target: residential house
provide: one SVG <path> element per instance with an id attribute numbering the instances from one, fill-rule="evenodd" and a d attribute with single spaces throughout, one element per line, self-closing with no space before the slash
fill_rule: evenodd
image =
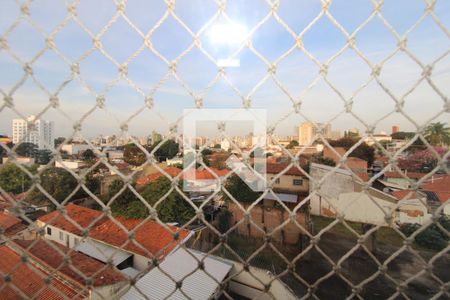
<path id="1" fill-rule="evenodd" d="M 310 194 L 311 214 L 331 217 L 335 217 L 340 214 L 347 220 L 356 222 L 367 223 L 384 226 L 388 226 L 389 216 L 392 216 L 392 222 L 400 223 L 411 222 L 421 224 L 428 220 L 429 216 L 425 205 L 419 201 L 412 201 L 409 199 L 399 199 L 392 194 L 370 187 L 364 189 L 360 181 L 355 179 L 355 175 L 347 170 L 339 169 L 336 170 L 332 167 L 313 163 L 310 167 L 310 174 L 316 184 L 312 184 L 310 188 Z"/>
<path id="2" fill-rule="evenodd" d="M 55 278 L 59 279 L 84 296 L 81 298 L 98 299 L 118 299 L 118 293 L 128 284 L 128 279 L 125 275 L 111 267 L 78 251 L 72 251 L 68 248 L 53 241 L 36 240 L 32 241 L 16 240 L 11 243 L 18 254 L 26 254 L 29 258 L 30 263 L 38 269 L 49 273 Z M 65 255 L 69 257 L 70 261 L 70 265 L 64 265 Z M 91 284 L 85 280 L 90 278 Z"/>
<path id="3" fill-rule="evenodd" d="M 142 224 L 143 220 L 137 219 L 127 219 L 116 216 L 115 221 L 103 216 L 103 212 L 72 204 L 65 206 L 66 216 L 54 211 L 38 219 L 37 225 L 45 229 L 45 238 L 81 252 L 105 263 L 110 259 L 117 268 L 127 274 L 134 275 L 148 267 L 153 258 L 162 259 L 179 245 L 187 241 L 192 235 L 190 231 L 168 225 L 164 227 L 154 221 L 147 221 Z M 114 222 L 118 222 L 129 231 L 136 229 L 134 233 L 134 241 L 128 241 L 128 233 Z M 84 229 L 89 229 L 87 238 L 82 239 Z"/>
<path id="4" fill-rule="evenodd" d="M 50 276 L 51 271 L 35 267 L 33 264 L 27 264 L 22 262 L 21 254 L 17 252 L 7 245 L 0 245 L 0 274 L 12 274 L 10 283 L 6 283 L 3 276 L 0 275 L 1 299 L 18 299 L 31 298 L 40 300 L 55 299 L 82 299 L 86 297 L 85 293 L 64 280 L 55 277 L 48 283 L 44 280 Z"/>

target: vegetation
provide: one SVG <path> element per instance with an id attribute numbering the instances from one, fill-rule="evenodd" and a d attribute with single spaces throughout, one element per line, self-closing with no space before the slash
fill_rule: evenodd
<path id="1" fill-rule="evenodd" d="M 438 160 L 437 156 L 435 155 L 431 149 L 422 150 L 416 151 L 408 156 L 406 159 L 401 159 L 398 164 L 401 169 L 405 169 L 412 172 L 428 172 L 437 166 Z M 443 157 L 447 151 L 447 149 L 440 147 L 434 147 L 434 151 L 438 154 L 438 156 Z"/>
<path id="2" fill-rule="evenodd" d="M 299 142 L 295 140 L 292 140 L 286 147 L 286 149 L 291 149 L 295 147 L 299 146 Z"/>
<path id="3" fill-rule="evenodd" d="M 96 157 L 96 156 L 93 150 L 89 149 L 85 150 L 81 155 L 82 159 L 87 161 L 91 161 L 95 159 Z"/>
<path id="4" fill-rule="evenodd" d="M 232 175 L 227 181 L 225 186 L 226 188 L 229 192 L 237 201 L 245 203 L 251 203 L 255 201 L 260 197 L 261 193 L 256 192 L 251 189 L 240 177 L 236 175 Z M 224 198 L 229 199 L 227 195 L 225 193 Z"/>
<path id="5" fill-rule="evenodd" d="M 195 216 L 195 212 L 188 202 L 185 201 L 180 194 L 174 190 L 167 197 L 163 202 L 156 207 L 158 214 L 158 218 L 164 222 L 175 222 L 182 224 L 188 222 L 191 218 Z M 145 218 L 150 214 L 145 204 L 127 187 L 122 192 L 115 200 L 111 206 L 113 213 L 127 218 Z M 164 177 L 160 177 L 155 181 L 145 186 L 140 192 L 143 198 L 152 206 L 171 189 L 171 181 Z M 120 180 L 116 180 L 111 184 L 107 199 L 104 201 L 108 201 L 120 191 L 122 190 L 124 183 Z"/>
<path id="6" fill-rule="evenodd" d="M 23 171 L 13 163 L 7 163 L 0 168 L 0 184 L 1 188 L 7 192 L 17 194 L 26 191 L 30 188 L 31 184 L 31 180 L 29 176 Z M 31 173 L 35 173 L 38 167 L 34 166 L 28 168 Z"/>
<path id="7" fill-rule="evenodd" d="M 54 139 L 54 147 L 56 148 L 65 141 L 65 138 L 63 137 L 57 137 L 59 138 Z"/>
<path id="8" fill-rule="evenodd" d="M 445 248 L 448 244 L 449 239 L 448 235 L 439 228 L 435 223 L 429 226 L 415 237 L 415 242 L 420 246 L 430 249 L 439 251 Z M 421 227 L 419 224 L 403 224 L 400 229 L 406 236 L 410 236 L 412 234 Z M 446 230 L 450 232 L 450 219 L 446 216 L 441 216 L 437 222 Z"/>
<path id="9" fill-rule="evenodd" d="M 396 132 L 391 135 L 392 139 L 404 140 L 408 140 L 412 139 L 415 135 L 417 133 L 413 132 L 408 132 L 398 131 L 400 132 Z"/>
<path id="10" fill-rule="evenodd" d="M 426 127 L 424 135 L 426 139 L 431 145 L 438 146 L 450 145 L 450 127 L 446 126 L 446 123 L 437 122 L 436 123 L 432 123 Z"/>
<path id="11" fill-rule="evenodd" d="M 59 203 L 63 201 L 77 188 L 78 184 L 77 180 L 66 170 L 62 168 L 53 167 L 46 170 L 41 174 L 40 179 L 40 184 L 44 190 L 48 193 Z M 30 193 L 27 197 L 30 202 L 34 204 L 38 204 L 45 203 L 49 201 L 46 195 L 44 195 L 36 186 Z"/>
<path id="12" fill-rule="evenodd" d="M 143 164 L 146 160 L 146 155 L 139 147 L 134 144 L 129 144 L 124 147 L 124 153 L 123 158 L 125 162 L 131 165 L 135 166 L 139 166 Z M 151 149 L 147 149 L 148 151 Z"/>
<path id="13" fill-rule="evenodd" d="M 37 145 L 36 145 L 32 143 L 25 142 L 20 144 L 19 144 L 15 151 L 19 156 L 28 157 L 34 157 L 36 153 L 37 149 Z"/>
<path id="14" fill-rule="evenodd" d="M 375 156 L 375 149 L 364 142 L 351 152 L 349 156 L 352 157 L 356 157 L 364 160 L 367 161 L 370 167 L 373 163 Z M 348 150 L 358 142 L 358 139 L 351 138 L 347 137 L 345 137 L 338 140 L 330 141 L 330 145 L 334 147 L 343 147 L 346 151 Z"/>

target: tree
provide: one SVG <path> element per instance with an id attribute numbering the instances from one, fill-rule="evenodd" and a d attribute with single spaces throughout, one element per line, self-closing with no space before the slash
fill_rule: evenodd
<path id="1" fill-rule="evenodd" d="M 180 224 L 184 224 L 190 220 L 195 216 L 195 211 L 191 205 L 174 189 L 157 207 L 158 216 L 161 221 L 166 222 L 176 222 Z M 142 196 L 153 206 L 169 191 L 172 185 L 171 181 L 167 177 L 161 176 L 155 181 L 145 186 L 141 193 Z M 180 182 L 180 187 L 182 186 L 182 182 Z"/>
<path id="2" fill-rule="evenodd" d="M 173 140 L 168 140 L 162 144 L 155 152 L 154 154 L 157 159 L 161 162 L 174 157 L 179 151 L 179 144 L 177 143 Z M 156 148 L 159 143 L 160 142 L 154 143 L 151 148 L 152 150 Z"/>
<path id="3" fill-rule="evenodd" d="M 94 160 L 96 157 L 95 153 L 90 149 L 88 149 L 84 151 L 81 156 L 83 160 L 90 161 Z"/>
<path id="4" fill-rule="evenodd" d="M 238 175 L 232 175 L 227 181 L 225 186 L 228 191 L 237 201 L 245 203 L 251 203 L 257 200 L 261 195 L 261 193 L 256 192 L 251 189 Z M 230 198 L 227 195 L 224 196 L 228 199 Z"/>
<path id="5" fill-rule="evenodd" d="M 27 191 L 31 185 L 31 180 L 29 176 L 23 171 L 19 167 L 12 163 L 7 163 L 0 168 L 0 186 L 7 192 L 16 194 Z M 35 173 L 36 171 L 36 167 L 29 167 L 30 172 Z"/>
<path id="6" fill-rule="evenodd" d="M 348 155 L 351 157 L 356 157 L 367 161 L 369 166 L 371 166 L 374 160 L 375 156 L 375 149 L 364 142 L 363 142 L 355 149 Z M 343 147 L 346 151 L 348 150 L 359 141 L 357 139 L 346 137 L 345 137 L 338 140 L 330 141 L 330 145 L 334 147 Z"/>
<path id="7" fill-rule="evenodd" d="M 291 149 L 295 147 L 299 146 L 299 142 L 295 140 L 292 140 L 286 147 L 286 149 Z"/>
<path id="8" fill-rule="evenodd" d="M 218 149 L 222 148 L 221 147 L 221 145 L 219 144 L 215 144 L 213 148 Z"/>
<path id="9" fill-rule="evenodd" d="M 28 157 L 34 157 L 36 153 L 37 149 L 37 145 L 36 145 L 32 143 L 24 142 L 20 144 L 19 144 L 15 151 L 19 156 Z"/>
<path id="10" fill-rule="evenodd" d="M 408 140 L 412 139 L 415 135 L 415 132 L 408 132 L 398 131 L 400 132 L 396 132 L 391 135 L 392 139 L 404 140 Z"/>
<path id="11" fill-rule="evenodd" d="M 63 201 L 77 188 L 78 184 L 77 180 L 65 169 L 56 167 L 52 167 L 44 171 L 40 176 L 40 184 L 44 190 L 48 193 L 59 203 Z M 38 204 L 45 203 L 49 201 L 46 195 L 44 195 L 36 186 L 30 193 L 27 198 L 31 203 Z"/>
<path id="12" fill-rule="evenodd" d="M 124 147 L 124 153 L 123 157 L 125 162 L 131 165 L 135 166 L 139 166 L 143 164 L 146 160 L 146 155 L 139 147 L 134 144 L 129 144 Z"/>
<path id="13" fill-rule="evenodd" d="M 52 157 L 52 153 L 50 150 L 46 149 L 40 149 L 42 150 L 37 150 L 35 156 L 36 163 L 41 165 L 45 165 L 49 163 Z"/>
<path id="14" fill-rule="evenodd" d="M 450 145 L 450 127 L 446 126 L 446 123 L 437 122 L 429 124 L 425 130 L 425 131 L 424 135 L 426 139 L 431 145 L 440 146 L 446 145 Z"/>
<path id="15" fill-rule="evenodd" d="M 54 147 L 56 148 L 65 141 L 65 138 L 63 137 L 57 137 L 59 138 L 54 139 Z"/>
<path id="16" fill-rule="evenodd" d="M 319 157 L 314 157 L 312 160 L 312 162 L 324 165 L 333 166 L 333 168 L 336 164 L 334 160 L 321 156 L 317 156 Z"/>
<path id="17" fill-rule="evenodd" d="M 431 149 L 427 149 L 421 150 L 415 152 L 411 154 L 405 159 L 399 159 L 398 166 L 403 169 L 414 172 L 428 172 L 437 166 L 438 159 L 436 155 L 435 155 Z M 443 157 L 446 153 L 448 149 L 441 147 L 433 147 L 434 151 L 438 154 L 438 156 Z"/>

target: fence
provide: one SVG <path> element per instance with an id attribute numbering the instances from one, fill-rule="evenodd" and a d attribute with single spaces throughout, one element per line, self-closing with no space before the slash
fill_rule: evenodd
<path id="1" fill-rule="evenodd" d="M 0 221 L 0 298 L 93 298 L 128 297 L 131 286 L 141 298 L 193 298 L 205 285 L 214 289 L 198 297 L 236 298 L 236 291 L 261 299 L 282 297 L 283 281 L 287 292 L 301 299 L 312 298 L 422 298 L 445 299 L 450 297 L 449 223 L 448 219 L 449 133 L 447 124 L 450 108 L 448 91 L 449 7 L 445 1 L 427 0 L 392 4 L 382 0 L 347 2 L 320 0 L 305 3 L 276 0 L 241 2 L 221 0 L 183 2 L 174 0 L 138 2 L 125 0 L 97 1 L 16 1 L 0 2 L 0 94 L 0 123 L 4 131 L 16 117 L 12 133 L 19 140 L 0 142 L 0 153 L 10 161 L 0 167 L 1 216 Z M 249 203 L 247 190 L 229 191 L 235 170 L 222 174 L 207 163 L 206 155 L 192 162 L 219 183 L 200 203 L 179 186 L 185 172 L 163 167 L 165 146 L 172 140 L 182 145 L 183 109 L 230 108 L 266 108 L 270 113 L 266 139 L 282 158 L 272 161 L 283 167 L 266 179 L 268 186 Z M 309 192 L 292 205 L 282 200 L 276 186 L 294 168 L 296 178 L 309 181 Z M 226 130 L 223 123 L 217 121 L 215 135 L 200 143 L 197 154 L 222 141 L 251 168 L 251 157 Z M 410 199 L 428 211 L 429 216 L 417 225 L 400 226 L 396 217 Z M 360 212 L 349 207 L 360 199 L 371 202 L 370 209 L 378 209 L 376 223 L 360 224 L 346 218 L 345 211 Z M 377 131 L 385 122 L 409 124 L 414 133 L 404 140 L 385 143 Z M 61 148 L 74 142 L 87 144 L 92 152 L 82 167 L 69 167 Z M 201 255 L 189 250 L 187 239 L 195 239 L 195 229 L 202 226 L 215 235 L 211 246 Z M 166 267 L 177 247 L 187 250 L 195 266 L 182 274 Z M 24 164 L 22 156 L 36 150 L 21 145 L 37 143 L 49 151 L 48 163 L 37 168 Z M 364 129 L 360 134 L 353 129 L 345 134 L 354 137 L 352 145 L 333 144 L 330 126 L 337 123 Z M 372 172 L 365 177 L 360 174 L 362 162 L 354 159 L 365 145 L 376 149 L 380 167 L 368 159 Z M 123 145 L 133 167 L 128 169 L 108 158 L 109 149 L 100 145 Z M 234 208 L 234 221 L 223 227 L 215 212 L 207 213 L 217 203 Z M 268 195 L 280 213 L 280 220 L 252 220 L 263 209 Z M 220 256 L 236 264 L 233 271 L 220 276 L 207 266 Z M 299 123 L 300 145 L 281 139 L 280 131 Z M 309 207 L 319 199 L 335 217 L 309 216 Z M 145 285 L 152 270 L 160 270 L 169 287 Z M 250 292 L 242 285 L 235 291 L 231 286 L 243 277 L 259 286 Z M 312 163 L 332 164 L 319 177 L 311 176 Z M 353 194 L 346 207 L 335 207 L 339 192 Z M 416 168 L 419 152 L 427 156 L 418 176 L 410 170 Z M 75 198 L 91 198 L 90 208 L 70 204 Z M 254 262 L 273 260 L 269 276 Z M 318 145 L 334 155 L 327 160 L 314 154 Z M 151 133 L 152 147 L 147 147 L 135 135 Z M 165 188 L 150 183 L 150 188 L 137 188 L 134 182 L 142 176 L 142 186 L 155 181 Z M 54 130 L 65 134 L 55 147 L 52 140 Z M 287 230 L 293 245 L 279 244 Z M 205 282 L 191 282 L 199 272 L 206 275 Z M 236 233 L 251 227 L 252 239 Z M 347 177 L 345 187 L 335 180 L 344 172 Z M 115 135 L 90 139 L 107 130 Z M 126 208 L 126 215 L 118 216 L 116 207 Z M 41 206 L 46 205 L 53 213 L 42 213 Z M 147 239 L 154 234 L 158 248 Z M 54 119 L 58 127 L 40 120 Z M 262 223 L 275 223 L 268 231 Z M 303 247 L 295 245 L 301 234 Z M 388 207 L 378 200 L 382 193 Z M 102 194 L 93 183 L 100 182 Z M 273 211 L 257 218 L 271 217 Z"/>

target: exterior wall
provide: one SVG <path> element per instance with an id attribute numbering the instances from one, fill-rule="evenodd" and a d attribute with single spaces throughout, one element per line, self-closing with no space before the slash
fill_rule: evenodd
<path id="1" fill-rule="evenodd" d="M 407 179 L 403 178 L 389 178 L 385 179 L 387 182 L 396 184 L 405 188 L 406 189 L 410 188 L 410 181 L 412 182 L 416 182 L 416 180 L 412 179 L 411 178 L 409 182 Z"/>
<path id="2" fill-rule="evenodd" d="M 120 282 L 115 284 L 106 286 L 96 287 L 92 290 L 89 290 L 89 299 L 95 300 L 100 299 L 102 300 L 107 299 L 120 299 L 126 289 L 122 289 L 127 285 L 127 282 Z"/>
<path id="3" fill-rule="evenodd" d="M 55 167 L 60 167 L 60 168 L 64 167 L 66 168 L 75 170 L 80 168 L 86 165 L 84 162 L 78 161 L 69 161 L 65 160 L 61 162 L 57 161 L 55 163 Z"/>
<path id="4" fill-rule="evenodd" d="M 251 210 L 251 219 L 260 229 L 257 228 L 253 225 L 248 225 L 244 222 L 237 227 L 236 232 L 243 235 L 262 238 L 266 234 L 262 231 L 271 232 L 282 223 L 289 218 L 288 212 L 275 208 L 269 210 L 261 205 L 258 205 Z M 291 244 L 297 244 L 301 242 L 301 236 L 302 232 L 296 224 L 291 221 L 281 229 L 275 232 L 272 237 L 276 242 Z M 230 203 L 228 208 L 233 215 L 231 222 L 233 224 L 244 218 L 244 212 L 239 209 L 234 203 Z M 307 225 L 306 223 L 307 219 L 305 213 L 298 211 L 296 219 L 297 222 L 306 229 Z"/>
<path id="5" fill-rule="evenodd" d="M 233 261 L 233 267 L 230 273 L 230 278 L 232 278 L 229 283 L 229 288 L 232 292 L 250 299 L 264 299 L 262 300 L 276 299 L 291 300 L 298 299 L 292 291 L 282 282 L 278 279 L 276 279 L 269 273 L 265 270 L 253 267 L 250 267 L 250 272 L 244 271 L 242 264 Z M 268 293 L 262 294 L 264 290 L 264 286 L 259 281 L 254 278 L 254 275 L 265 284 L 270 283 L 270 289 Z"/>
<path id="6" fill-rule="evenodd" d="M 321 215 L 331 217 L 335 217 L 337 213 L 344 214 L 345 220 L 356 222 L 367 223 L 384 226 L 389 226 L 385 219 L 386 214 L 392 213 L 394 222 L 405 223 L 415 223 L 422 224 L 429 220 L 431 216 L 427 211 L 427 207 L 422 204 L 419 200 L 402 200 L 397 203 L 385 200 L 372 195 L 370 197 L 366 194 L 361 192 L 341 193 L 338 198 L 329 198 L 328 201 L 321 201 Z"/>
<path id="7" fill-rule="evenodd" d="M 61 149 L 62 150 L 66 151 L 69 155 L 76 155 L 88 149 L 89 149 L 89 145 L 85 144 L 65 144 L 67 145 L 63 145 Z"/>
<path id="8" fill-rule="evenodd" d="M 140 271 L 144 270 L 148 267 L 150 260 L 149 258 L 142 256 L 138 254 L 133 254 L 133 266 L 134 268 L 139 270 Z"/>
<path id="9" fill-rule="evenodd" d="M 334 198 L 338 195 L 342 193 L 354 192 L 354 183 L 352 178 L 351 173 L 346 170 L 336 169 L 332 175 L 327 177 L 315 194 L 311 195 L 311 199 L 310 203 L 311 207 L 311 213 L 315 215 L 321 215 L 322 213 L 320 208 L 323 198 L 329 199 Z M 325 175 L 333 169 L 333 167 L 315 164 L 313 163 L 310 168 L 310 174 L 316 183 L 321 180 Z M 311 182 L 309 187 L 310 195 L 315 189 L 314 184 Z"/>
<path id="10" fill-rule="evenodd" d="M 37 225 L 42 228 L 45 227 L 45 233 L 44 237 L 47 239 L 54 241 L 62 245 L 67 247 L 72 248 L 76 245 L 77 241 L 80 242 L 82 238 L 81 237 L 66 231 L 60 229 L 50 225 L 47 225 L 41 221 L 37 220 Z M 47 232 L 47 228 L 51 228 L 51 234 L 50 236 Z M 60 237 L 60 232 L 62 235 L 62 240 Z"/>
<path id="11" fill-rule="evenodd" d="M 35 116 L 29 116 L 26 121 L 22 119 L 13 119 L 12 123 L 13 143 L 28 142 L 37 145 L 39 149 L 49 149 L 53 148 L 53 139 L 54 123 L 50 121 L 42 120 L 35 120 Z M 34 120 L 35 130 L 28 132 L 27 122 L 32 122 Z"/>
<path id="12" fill-rule="evenodd" d="M 279 177 L 279 183 L 274 182 L 273 187 L 274 189 L 292 192 L 307 192 L 309 189 L 309 180 L 306 178 L 302 176 L 298 176 L 288 175 L 285 174 Z M 274 178 L 277 174 L 267 174 L 267 178 L 268 182 Z M 302 180 L 302 184 L 300 185 L 295 185 L 293 184 L 293 180 Z"/>

